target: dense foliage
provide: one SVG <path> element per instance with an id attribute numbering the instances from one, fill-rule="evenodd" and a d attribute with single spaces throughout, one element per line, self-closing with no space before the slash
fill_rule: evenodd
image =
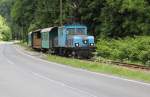
<path id="1" fill-rule="evenodd" d="M 69 17 L 73 17 L 78 18 L 78 22 L 82 23 L 88 26 L 90 34 L 94 34 L 95 36 L 106 37 L 108 37 L 107 36 L 116 38 L 121 37 L 140 35 L 149 35 L 150 33 L 150 4 L 148 0 L 63 0 L 63 23 L 67 23 L 69 21 L 67 21 Z M 15 0 L 15 4 L 13 6 L 11 13 L 14 23 L 22 29 L 24 33 L 33 30 L 40 28 L 51 26 L 55 26 L 59 25 L 60 11 L 59 0 Z"/>
<path id="2" fill-rule="evenodd" d="M 11 39 L 12 34 L 11 36 L 12 32 L 11 34 L 11 25 L 13 29 L 13 25 L 12 20 L 10 13 L 11 13 L 11 8 L 13 4 L 13 1 L 15 0 L 0 0 L 0 31 L 1 35 L 0 36 L 2 40 L 7 40 Z"/>
<path id="3" fill-rule="evenodd" d="M 145 65 L 149 65 L 150 67 L 150 37 L 142 36 L 144 37 L 128 38 L 130 37 L 123 39 L 116 40 L 114 39 L 99 39 L 98 43 L 97 44 L 97 48 L 98 56 L 99 56 L 115 60 L 128 61 L 137 62 L 141 62 L 145 64 Z"/>
<path id="4" fill-rule="evenodd" d="M 99 37 L 111 37 L 115 38 L 122 37 L 140 35 L 150 35 L 150 4 L 149 0 L 62 0 L 63 2 L 63 24 L 68 23 L 68 18 L 73 17 L 77 18 L 78 22 L 87 25 L 89 29 L 89 33 Z M 60 15 L 60 0 L 1 0 L 0 3 L 0 14 L 6 18 L 10 25 L 14 33 L 13 34 L 14 37 L 18 36 L 23 35 L 25 36 L 29 31 L 41 28 L 43 28 L 51 26 L 55 26 L 59 25 Z"/>
<path id="5" fill-rule="evenodd" d="M 6 22 L 6 21 L 1 15 L 0 17 L 0 40 L 4 40 L 5 41 L 10 40 L 11 36 L 10 29 Z"/>
<path id="6" fill-rule="evenodd" d="M 0 15 L 1 15 L 7 19 L 7 22 L 11 23 L 12 19 L 10 14 L 11 12 L 11 8 L 13 5 L 14 0 L 0 0 Z"/>

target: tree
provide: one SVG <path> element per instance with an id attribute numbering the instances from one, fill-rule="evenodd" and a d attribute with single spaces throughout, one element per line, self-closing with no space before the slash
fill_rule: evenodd
<path id="1" fill-rule="evenodd" d="M 33 19 L 34 21 L 34 14 L 36 6 L 35 7 L 36 0 L 31 0 L 33 1 L 29 0 L 16 0 L 12 8 L 11 15 L 13 20 L 13 24 L 16 26 L 13 28 L 18 28 L 20 29 L 15 29 L 15 32 L 18 32 L 19 36 L 25 40 L 27 39 L 27 35 L 28 29 Z"/>
<path id="2" fill-rule="evenodd" d="M 144 35 L 149 34 L 150 28 L 150 7 L 147 2 L 148 1 L 142 0 L 106 0 L 106 4 L 104 8 L 102 10 L 101 16 L 102 20 L 101 31 L 105 36 L 116 37 L 122 37 L 138 35 Z"/>
<path id="3" fill-rule="evenodd" d="M 7 41 L 11 39 L 11 31 L 8 25 L 7 24 L 5 19 L 1 16 L 0 17 L 0 40 L 2 40 Z"/>
<path id="4" fill-rule="evenodd" d="M 87 25 L 89 33 L 96 36 L 97 40 L 100 37 L 109 37 L 116 38 L 129 36 L 142 35 L 150 35 L 150 5 L 149 0 L 63 0 L 63 22 L 64 24 L 68 22 L 67 18 L 71 17 L 78 18 L 78 23 L 84 24 Z M 34 30 L 52 26 L 59 26 L 60 16 L 60 4 L 59 0 L 15 0 L 14 3 L 13 7 L 11 11 L 11 15 L 13 20 L 13 27 L 12 27 L 15 31 L 16 32 L 22 32 L 23 35 L 26 36 L 26 33 Z"/>

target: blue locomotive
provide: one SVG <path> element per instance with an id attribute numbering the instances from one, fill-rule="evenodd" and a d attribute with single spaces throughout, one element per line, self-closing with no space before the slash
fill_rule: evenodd
<path id="1" fill-rule="evenodd" d="M 79 57 L 90 58 L 92 55 L 92 53 L 95 49 L 94 37 L 92 36 L 88 36 L 87 33 L 87 27 L 83 25 L 75 24 L 71 25 L 66 25 L 59 27 L 53 27 L 41 29 L 31 32 L 28 35 L 28 45 L 35 49 L 40 49 L 44 51 L 49 51 L 49 53 L 54 54 L 56 54 L 64 56 L 75 56 L 79 58 Z"/>

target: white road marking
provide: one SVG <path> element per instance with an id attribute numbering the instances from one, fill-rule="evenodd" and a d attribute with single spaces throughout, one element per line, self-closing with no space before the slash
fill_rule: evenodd
<path id="1" fill-rule="evenodd" d="M 54 64 L 58 66 L 64 67 L 68 67 L 72 69 L 86 72 L 98 75 L 110 78 L 115 79 L 122 80 L 130 82 L 139 84 L 143 85 L 150 86 L 150 83 L 140 82 L 141 81 L 132 80 L 128 79 L 115 76 L 106 74 L 98 73 L 86 70 L 79 68 L 74 68 L 70 66 L 67 66 L 56 63 L 47 61 L 33 56 L 27 54 L 23 52 L 20 51 L 22 50 L 17 50 L 18 52 L 31 58 L 39 61 L 51 64 Z M 17 48 L 16 46 L 15 48 Z"/>
<path id="2" fill-rule="evenodd" d="M 85 91 L 81 90 L 77 88 L 72 87 L 64 83 L 51 79 L 47 77 L 34 72 L 31 73 L 39 78 L 50 81 L 50 82 L 60 85 L 64 87 L 66 87 L 79 92 L 90 96 L 91 97 L 99 97 L 92 94 Z"/>
<path id="3" fill-rule="evenodd" d="M 9 64 L 14 65 L 15 63 L 7 59 L 6 59 Z"/>

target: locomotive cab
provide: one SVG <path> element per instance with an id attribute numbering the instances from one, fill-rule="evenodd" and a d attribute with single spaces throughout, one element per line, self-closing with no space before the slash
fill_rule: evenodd
<path id="1" fill-rule="evenodd" d="M 87 49 L 91 48 L 95 46 L 94 41 L 94 37 L 92 36 L 88 36 L 87 33 L 87 27 L 86 26 L 78 25 L 72 25 L 70 26 L 66 26 L 66 40 L 67 38 L 66 43 L 68 47 L 70 47 L 74 48 Z"/>
<path id="2" fill-rule="evenodd" d="M 58 39 L 59 39 L 58 41 L 59 47 L 63 48 L 63 52 L 68 53 L 68 52 L 73 54 L 73 56 L 75 55 L 79 56 L 81 55 L 83 56 L 84 54 L 84 57 L 89 57 L 91 53 L 92 52 L 93 52 L 95 48 L 94 37 L 95 36 L 91 36 L 87 35 L 87 27 L 82 25 L 74 24 L 76 25 L 67 25 L 60 27 L 59 26 L 58 33 Z"/>

